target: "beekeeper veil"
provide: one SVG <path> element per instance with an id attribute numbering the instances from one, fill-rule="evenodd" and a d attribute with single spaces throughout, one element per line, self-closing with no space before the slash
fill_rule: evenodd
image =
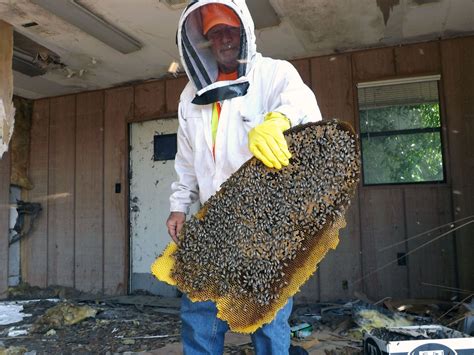
<path id="1" fill-rule="evenodd" d="M 177 38 L 178 46 L 182 63 L 190 81 L 194 84 L 197 92 L 193 104 L 204 105 L 223 100 L 245 95 L 249 86 L 247 77 L 253 66 L 256 54 L 254 24 L 244 0 L 195 0 L 190 3 L 181 16 L 179 23 Z M 202 8 L 210 4 L 218 4 L 225 5 L 231 12 L 232 21 L 240 21 L 240 52 L 238 57 L 237 80 L 216 81 L 219 73 L 218 65 L 211 50 L 210 45 L 204 34 L 205 30 L 204 26 L 209 26 L 209 22 L 203 25 L 203 15 Z"/>

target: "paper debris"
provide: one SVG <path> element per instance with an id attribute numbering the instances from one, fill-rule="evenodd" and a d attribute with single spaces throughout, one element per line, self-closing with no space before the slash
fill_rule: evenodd
<path id="1" fill-rule="evenodd" d="M 23 310 L 23 305 L 21 305 L 10 303 L 3 303 L 5 304 L 0 304 L 0 325 L 6 325 L 13 324 L 19 322 L 21 322 L 26 315 L 22 312 Z"/>

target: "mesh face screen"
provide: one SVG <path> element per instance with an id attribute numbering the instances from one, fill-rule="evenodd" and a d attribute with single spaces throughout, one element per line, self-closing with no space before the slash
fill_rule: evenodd
<path id="1" fill-rule="evenodd" d="M 194 301 L 213 300 L 219 310 L 218 317 L 228 322 L 233 331 L 250 333 L 272 320 L 276 314 L 310 277 L 329 249 L 334 249 L 338 243 L 338 231 L 345 226 L 344 214 L 353 195 L 359 179 L 360 157 L 358 144 L 352 127 L 345 122 L 329 121 L 297 126 L 285 132 L 292 158 L 289 165 L 280 170 L 270 169 L 254 158 L 247 162 L 223 184 L 221 188 L 184 227 L 179 237 L 180 247 L 169 253 L 172 266 L 163 265 L 164 259 L 158 258 L 151 270 L 161 280 L 173 282 Z"/>

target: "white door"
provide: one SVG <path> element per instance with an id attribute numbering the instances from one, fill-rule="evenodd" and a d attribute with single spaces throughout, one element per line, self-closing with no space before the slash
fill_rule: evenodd
<path id="1" fill-rule="evenodd" d="M 131 250 L 130 254 L 131 260 L 131 291 L 144 290 L 159 295 L 172 297 L 177 295 L 176 288 L 167 285 L 157 280 L 151 275 L 150 267 L 153 262 L 171 240 L 167 232 L 165 223 L 169 213 L 169 198 L 171 190 L 170 186 L 176 177 L 174 169 L 174 153 L 171 160 L 154 161 L 154 146 L 155 136 L 173 134 L 177 133 L 178 119 L 160 119 L 158 120 L 131 124 L 130 131 L 130 222 Z M 174 139 L 172 136 L 164 136 L 160 138 Z"/>

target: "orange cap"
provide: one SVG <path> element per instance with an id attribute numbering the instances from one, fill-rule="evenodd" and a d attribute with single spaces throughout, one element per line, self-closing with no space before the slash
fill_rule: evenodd
<path id="1" fill-rule="evenodd" d="M 222 24 L 227 25 L 233 27 L 240 27 L 240 22 L 239 18 L 235 12 L 229 7 L 225 5 L 221 4 L 213 3 L 201 7 L 201 12 L 203 28 L 203 34 L 206 35 L 209 30 L 213 27 L 217 25 Z"/>

